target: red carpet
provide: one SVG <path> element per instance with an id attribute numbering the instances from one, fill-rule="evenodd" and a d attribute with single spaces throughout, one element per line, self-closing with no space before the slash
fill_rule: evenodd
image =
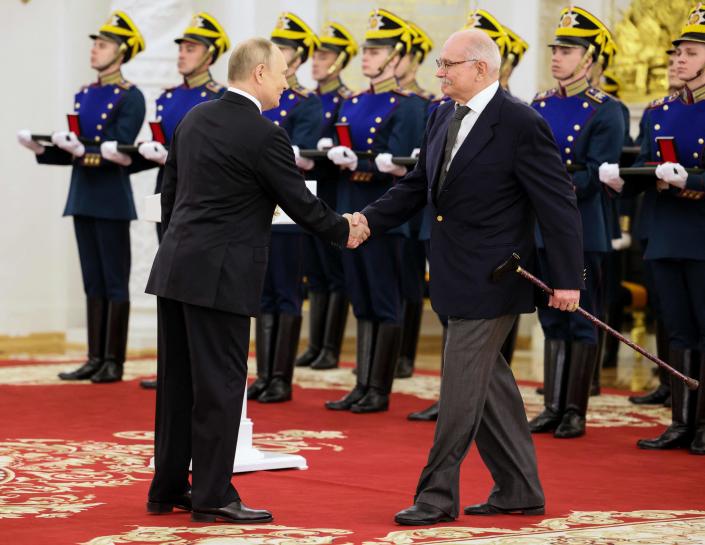
<path id="1" fill-rule="evenodd" d="M 114 543 L 201 544 L 252 543 L 312 544 L 381 543 L 555 543 L 705 543 L 705 459 L 682 452 L 646 452 L 635 448 L 637 438 L 656 435 L 662 428 L 645 418 L 632 425 L 590 427 L 586 438 L 560 441 L 548 436 L 535 436 L 542 479 L 547 499 L 547 515 L 540 517 L 461 517 L 454 523 L 430 530 L 399 527 L 393 523 L 394 512 L 410 505 L 417 479 L 432 440 L 433 424 L 406 422 L 406 414 L 429 403 L 413 395 L 395 394 L 390 412 L 372 415 L 327 412 L 322 405 L 325 400 L 339 397 L 341 390 L 296 387 L 294 402 L 277 405 L 250 404 L 249 413 L 255 424 L 256 447 L 294 452 L 307 457 L 309 469 L 262 472 L 234 476 L 234 482 L 247 504 L 272 510 L 275 524 L 250 527 L 193 524 L 185 513 L 157 517 L 145 515 L 144 507 L 150 474 L 145 468 L 150 457 L 155 393 L 143 390 L 133 380 L 113 385 L 0 385 L 0 542 L 19 545 L 45 543 L 106 545 Z M 461 487 L 463 505 L 484 501 L 492 484 L 488 474 L 474 449 L 465 462 Z M 27 362 L 4 362 L 23 373 Z"/>

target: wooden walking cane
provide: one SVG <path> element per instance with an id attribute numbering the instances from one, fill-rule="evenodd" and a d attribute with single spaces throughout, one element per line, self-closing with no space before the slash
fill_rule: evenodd
<path id="1" fill-rule="evenodd" d="M 685 383 L 690 390 L 696 390 L 699 386 L 699 382 L 692 378 L 684 375 L 656 356 L 652 354 L 580 307 L 578 307 L 575 311 L 595 325 L 615 337 L 620 341 L 655 363 L 677 379 Z M 520 261 L 520 257 L 517 253 L 513 253 L 511 257 L 493 271 L 491 278 L 493 282 L 498 281 L 506 272 L 511 271 L 515 272 L 548 294 L 553 296 L 554 290 L 532 274 L 524 269 L 519 265 Z"/>

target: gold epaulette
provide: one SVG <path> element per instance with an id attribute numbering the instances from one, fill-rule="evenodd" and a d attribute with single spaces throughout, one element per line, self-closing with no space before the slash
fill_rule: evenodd
<path id="1" fill-rule="evenodd" d="M 601 104 L 609 100 L 610 96 L 606 93 L 594 87 L 589 87 L 585 92 L 586 95 L 594 101 Z"/>
<path id="2" fill-rule="evenodd" d="M 341 85 L 337 90 L 338 95 L 345 99 L 351 98 L 355 93 L 344 85 Z"/>
<path id="3" fill-rule="evenodd" d="M 214 93 L 219 93 L 224 87 L 224 86 L 213 80 L 212 80 L 205 84 L 206 88 L 210 91 Z"/>
<path id="4" fill-rule="evenodd" d="M 675 100 L 679 97 L 679 93 L 674 93 L 674 94 L 659 98 L 652 101 L 647 107 L 647 109 L 657 108 L 667 103 L 673 102 Z"/>
<path id="5" fill-rule="evenodd" d="M 128 90 L 134 86 L 134 84 L 125 80 L 123 80 L 116 84 L 118 86 L 123 89 Z"/>
<path id="6" fill-rule="evenodd" d="M 557 90 L 556 88 L 553 88 L 546 91 L 539 93 L 538 92 L 532 100 L 532 102 L 543 100 L 552 96 L 556 94 Z"/>
<path id="7" fill-rule="evenodd" d="M 304 98 L 308 98 L 312 93 L 313 95 L 313 91 L 299 85 L 293 88 L 292 87 L 292 91 Z"/>

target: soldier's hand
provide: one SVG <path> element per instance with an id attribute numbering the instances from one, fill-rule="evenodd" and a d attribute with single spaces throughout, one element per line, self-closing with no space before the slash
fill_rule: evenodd
<path id="1" fill-rule="evenodd" d="M 316 146 L 319 151 L 323 151 L 331 148 L 335 145 L 332 139 L 327 137 L 323 137 L 317 142 L 317 146 Z"/>
<path id="2" fill-rule="evenodd" d="M 564 311 L 576 311 L 579 305 L 580 291 L 578 290 L 568 290 L 554 289 L 554 293 L 549 297 L 548 306 L 554 308 Z"/>
<path id="3" fill-rule="evenodd" d="M 394 176 L 404 176 L 407 172 L 406 166 L 397 165 L 393 163 L 392 159 L 392 155 L 389 153 L 380 153 L 375 158 L 375 163 L 379 171 L 381 172 L 390 174 Z"/>
<path id="4" fill-rule="evenodd" d="M 67 131 L 58 131 L 53 133 L 51 138 L 52 142 L 55 145 L 60 148 L 76 157 L 82 157 L 85 153 L 85 147 L 78 139 L 75 133 Z"/>
<path id="5" fill-rule="evenodd" d="M 315 165 L 314 159 L 301 157 L 300 150 L 299 146 L 293 145 L 292 148 L 295 157 L 295 161 L 298 168 L 305 171 L 311 170 Z"/>
<path id="6" fill-rule="evenodd" d="M 24 129 L 17 132 L 17 139 L 20 144 L 33 152 L 37 155 L 39 155 L 43 153 L 45 149 L 43 146 L 31 139 L 31 131 Z"/>
<path id="7" fill-rule="evenodd" d="M 624 181 L 619 174 L 619 165 L 615 163 L 611 163 L 603 162 L 599 168 L 599 177 L 600 181 L 615 191 L 619 193 L 621 192 L 624 186 Z"/>
<path id="8" fill-rule="evenodd" d="M 682 189 L 685 187 L 688 175 L 682 164 L 666 162 L 658 165 L 655 170 L 656 177 L 670 185 Z"/>
<path id="9" fill-rule="evenodd" d="M 328 151 L 327 154 L 328 159 L 342 168 L 353 171 L 357 169 L 358 161 L 357 155 L 349 148 L 345 146 L 335 146 Z"/>
<path id="10" fill-rule="evenodd" d="M 102 143 L 100 148 L 101 154 L 104 158 L 112 162 L 125 167 L 129 166 L 132 162 L 131 156 L 118 151 L 117 147 L 118 145 L 117 141 L 107 141 Z"/>
<path id="11" fill-rule="evenodd" d="M 168 155 L 168 151 L 161 143 L 154 141 L 146 142 L 139 145 L 138 152 L 146 159 L 152 161 L 161 165 L 165 164 Z"/>

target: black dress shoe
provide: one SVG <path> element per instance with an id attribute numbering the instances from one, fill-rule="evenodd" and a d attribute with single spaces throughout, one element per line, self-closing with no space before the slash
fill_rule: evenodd
<path id="1" fill-rule="evenodd" d="M 73 371 L 69 372 L 60 372 L 57 376 L 62 380 L 88 380 L 103 366 L 103 359 L 95 359 L 91 358 L 80 367 Z"/>
<path id="2" fill-rule="evenodd" d="M 427 408 L 421 411 L 410 413 L 407 417 L 408 420 L 415 421 L 437 421 L 438 418 L 439 408 L 438 402 L 436 402 Z"/>
<path id="3" fill-rule="evenodd" d="M 401 525 L 431 525 L 443 522 L 453 522 L 455 519 L 435 506 L 423 503 L 416 503 L 416 504 L 395 514 L 395 522 Z"/>
<path id="4" fill-rule="evenodd" d="M 552 432 L 560 425 L 562 416 L 549 408 L 545 408 L 543 411 L 529 422 L 529 428 L 531 433 L 543 433 Z"/>
<path id="5" fill-rule="evenodd" d="M 266 389 L 270 380 L 258 377 L 247 389 L 247 399 L 252 400 L 257 399 Z"/>
<path id="6" fill-rule="evenodd" d="M 370 387 L 364 397 L 350 407 L 350 412 L 358 414 L 362 414 L 387 411 L 389 407 L 389 395 L 375 388 Z"/>
<path id="7" fill-rule="evenodd" d="M 518 508 L 507 509 L 494 506 L 488 503 L 469 506 L 464 508 L 464 513 L 467 515 L 483 515 L 487 516 L 492 515 L 497 515 L 516 514 L 532 516 L 541 515 L 545 515 L 545 508 L 543 505 L 534 507 Z"/>
<path id="8" fill-rule="evenodd" d="M 670 396 L 670 388 L 660 384 L 656 389 L 649 393 L 642 396 L 629 396 L 628 400 L 632 403 L 637 405 L 644 404 L 649 404 L 660 405 L 665 403 Z"/>
<path id="9" fill-rule="evenodd" d="M 330 410 L 342 411 L 343 410 L 350 410 L 352 406 L 364 397 L 365 393 L 365 389 L 357 384 L 354 389 L 339 400 L 335 401 L 329 401 L 325 402 L 325 407 Z"/>
<path id="10" fill-rule="evenodd" d="M 90 379 L 92 383 L 110 383 L 122 381 L 123 373 L 123 363 L 118 361 L 110 360 L 106 360 L 98 371 Z"/>
<path id="11" fill-rule="evenodd" d="M 155 379 L 148 379 L 140 381 L 140 386 L 145 389 L 156 389 L 157 387 L 157 380 Z"/>
<path id="12" fill-rule="evenodd" d="M 171 513 L 175 508 L 186 511 L 191 511 L 192 507 L 191 502 L 191 491 L 189 490 L 181 496 L 169 501 L 156 501 L 148 500 L 146 505 L 148 514 L 164 514 Z"/>
<path id="13" fill-rule="evenodd" d="M 272 514 L 265 510 L 261 510 L 251 509 L 247 507 L 239 500 L 219 508 L 200 508 L 192 510 L 191 520 L 195 522 L 214 522 L 217 520 L 221 520 L 225 522 L 246 524 L 257 523 L 271 522 L 273 518 Z"/>
<path id="14" fill-rule="evenodd" d="M 257 401 L 261 403 L 276 403 L 288 401 L 292 400 L 292 389 L 291 384 L 289 384 L 282 378 L 278 377 L 274 377 L 264 391 L 257 397 Z"/>
<path id="15" fill-rule="evenodd" d="M 678 425 L 672 423 L 660 436 L 652 439 L 641 439 L 637 441 L 637 445 L 640 449 L 651 450 L 667 450 L 688 447 L 692 437 L 686 425 Z"/>
<path id="16" fill-rule="evenodd" d="M 586 424 L 585 417 L 581 415 L 575 410 L 569 409 L 564 414 L 559 424 L 554 433 L 554 438 L 576 438 L 585 435 L 585 428 Z"/>

